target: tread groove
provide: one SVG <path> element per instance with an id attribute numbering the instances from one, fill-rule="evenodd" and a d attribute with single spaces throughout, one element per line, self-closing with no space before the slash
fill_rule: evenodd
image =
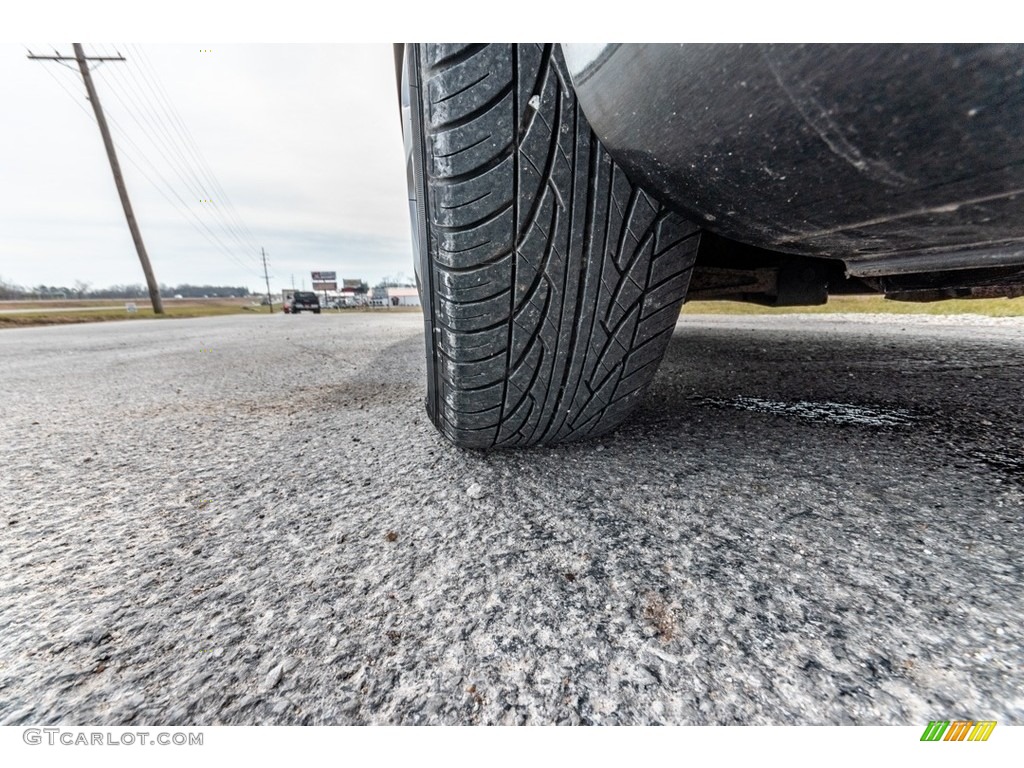
<path id="1" fill-rule="evenodd" d="M 471 112 L 463 116 L 446 120 L 443 127 L 447 131 L 457 129 L 473 123 L 496 106 L 510 94 L 512 85 L 510 84 L 501 89 Z"/>
<path id="2" fill-rule="evenodd" d="M 470 90 L 478 85 L 489 77 L 491 76 L 489 71 L 474 81 L 463 87 L 454 91 L 443 98 L 431 102 L 432 105 L 442 104 Z"/>
<path id="3" fill-rule="evenodd" d="M 487 44 L 473 44 L 442 58 L 425 68 L 425 73 L 428 77 L 439 71 L 462 63 L 483 51 L 488 47 Z"/>
<path id="4" fill-rule="evenodd" d="M 463 224 L 453 225 L 438 225 L 438 228 L 450 233 L 468 232 L 478 228 L 499 218 L 513 207 L 514 203 L 509 203 L 486 215 L 474 221 Z"/>

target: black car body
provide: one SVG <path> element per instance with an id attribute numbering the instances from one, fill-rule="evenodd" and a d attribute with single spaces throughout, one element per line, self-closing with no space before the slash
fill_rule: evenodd
<path id="1" fill-rule="evenodd" d="M 736 243 L 788 255 L 829 259 L 841 264 L 845 278 L 863 278 L 873 290 L 949 288 L 952 295 L 975 284 L 1024 282 L 1024 45 L 608 45 L 563 47 L 580 106 L 605 146 L 643 188 L 691 215 L 704 229 Z"/>
<path id="2" fill-rule="evenodd" d="M 723 298 L 773 305 L 817 305 L 836 293 L 879 293 L 898 301 L 1024 294 L 1024 45 L 503 45 L 419 44 L 397 47 L 416 259 L 427 331 L 428 411 L 438 428 L 460 446 L 488 448 L 575 440 L 613 430 L 635 405 L 656 370 L 684 298 Z"/>

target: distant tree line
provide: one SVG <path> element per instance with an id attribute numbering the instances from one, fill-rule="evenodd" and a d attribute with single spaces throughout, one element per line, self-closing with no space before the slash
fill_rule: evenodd
<path id="1" fill-rule="evenodd" d="M 42 284 L 30 287 L 11 284 L 0 278 L 0 300 L 27 299 L 115 299 L 148 298 L 148 291 L 143 284 L 116 285 L 100 289 L 92 289 L 90 283 L 75 280 L 73 287 L 46 285 Z M 169 298 L 179 295 L 184 298 L 215 297 L 246 297 L 251 295 L 248 288 L 240 286 L 197 285 L 185 284 L 174 286 L 160 285 L 161 296 Z"/>
<path id="2" fill-rule="evenodd" d="M 249 289 L 245 287 L 233 286 L 199 285 L 182 284 L 172 288 L 161 285 L 161 295 L 170 296 L 180 295 L 185 298 L 214 297 L 245 297 L 250 295 Z"/>
<path id="3" fill-rule="evenodd" d="M 404 272 L 400 272 L 395 275 L 385 275 L 375 287 L 379 289 L 385 289 L 391 287 L 415 287 L 414 281 L 406 276 Z"/>

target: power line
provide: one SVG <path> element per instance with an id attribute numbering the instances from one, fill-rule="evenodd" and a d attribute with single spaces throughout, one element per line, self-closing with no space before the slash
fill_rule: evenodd
<path id="1" fill-rule="evenodd" d="M 194 181 L 187 178 L 180 171 L 173 162 L 156 143 L 152 129 L 154 125 L 142 114 L 149 126 L 144 125 L 139 116 L 140 111 L 138 103 L 134 103 L 130 108 L 125 99 L 132 99 L 126 92 L 124 99 L 113 85 L 113 81 L 107 81 L 108 86 L 115 97 L 135 123 L 151 141 L 154 147 L 168 165 L 178 176 L 182 182 L 197 199 L 205 197 L 207 193 L 201 188 L 194 187 Z"/>
<path id="2" fill-rule="evenodd" d="M 246 234 L 255 248 L 257 239 L 237 211 L 233 203 L 210 166 L 194 138 L 164 87 L 160 78 L 147 53 L 140 46 L 128 45 L 134 52 L 139 63 L 138 68 L 144 79 L 148 79 L 144 67 L 149 69 L 152 80 L 156 87 L 155 91 L 168 107 L 172 125 L 182 137 L 185 146 L 197 160 L 201 171 L 211 183 L 217 194 L 217 199 L 222 199 L 239 228 Z"/>
<path id="3" fill-rule="evenodd" d="M 205 238 L 213 245 L 221 249 L 225 255 L 246 271 L 252 270 L 252 266 L 242 261 L 220 238 L 210 227 L 195 214 L 174 187 L 145 155 L 143 151 L 124 131 L 123 127 L 114 120 L 112 121 L 122 138 L 134 147 L 143 161 L 147 163 L 152 171 L 163 183 L 180 203 L 175 203 L 132 157 L 131 153 L 126 151 L 126 156 L 129 160 L 151 185 L 178 211 L 193 218 L 199 227 L 195 223 L 189 222 L 197 232 Z M 259 272 L 253 272 L 257 277 Z"/>
<path id="4" fill-rule="evenodd" d="M 194 178 L 190 180 L 175 163 L 153 139 L 153 132 L 146 127 L 138 118 L 133 110 L 129 108 L 116 89 L 111 89 L 115 96 L 135 122 L 150 139 L 157 152 L 197 200 L 209 197 L 209 192 L 201 186 L 196 186 L 198 179 Z M 250 248 L 235 236 L 236 241 L 244 253 Z M 223 227 L 230 238 L 233 234 L 229 228 Z M 127 130 L 119 126 L 122 133 L 127 134 Z M 141 148 L 135 144 L 141 153 Z M 130 98 L 126 93 L 126 98 Z M 220 226 L 224 226 L 222 221 Z"/>
<path id="5" fill-rule="evenodd" d="M 188 206 L 171 184 L 160 172 L 115 118 L 110 117 L 110 122 L 118 132 L 121 138 L 137 151 L 141 160 L 148 164 L 153 173 L 160 178 L 163 183 L 180 201 L 180 205 L 170 198 L 161 187 L 136 160 L 128 146 L 122 146 L 122 151 L 125 157 L 168 203 L 180 213 L 185 214 L 186 221 L 190 215 L 199 225 L 189 221 L 189 224 L 213 246 L 220 249 L 241 268 L 257 276 L 260 275 L 251 266 L 242 262 Z M 58 85 L 94 124 L 96 118 L 81 104 L 76 96 L 49 69 L 45 70 Z M 204 227 L 205 233 L 199 226 Z"/>
<path id="6" fill-rule="evenodd" d="M 197 160 L 205 176 L 210 180 L 217 191 L 219 199 L 223 199 L 229 211 L 239 226 L 251 239 L 255 244 L 256 238 L 238 213 L 233 203 L 220 183 L 218 178 L 211 168 L 188 127 L 184 122 L 162 83 L 157 72 L 148 55 L 143 49 L 133 45 L 132 48 L 137 51 L 141 72 L 145 75 L 144 66 L 148 68 L 158 91 L 168 106 L 172 117 L 172 123 L 183 137 L 186 145 Z"/>
<path id="7" fill-rule="evenodd" d="M 44 70 L 58 85 L 81 110 L 89 119 L 91 123 L 95 124 L 95 115 L 87 109 L 79 100 L 80 97 L 76 96 L 49 68 L 44 68 Z"/>
<path id="8" fill-rule="evenodd" d="M 125 93 L 125 98 L 131 101 L 136 110 L 130 109 L 115 88 L 115 95 L 146 135 L 165 162 L 198 200 L 203 200 L 202 210 L 210 214 L 215 219 L 219 219 L 219 224 L 230 239 L 234 239 L 243 252 L 247 254 L 258 264 L 254 251 L 256 247 L 252 242 L 245 242 L 239 231 L 219 210 L 208 187 L 196 172 L 195 168 L 171 133 L 160 114 L 160 105 L 150 99 L 141 89 L 131 67 L 127 67 L 138 88 L 137 92 L 119 73 L 117 79 Z M 144 118 L 149 127 L 145 126 L 135 115 L 136 111 Z M 167 153 L 175 156 L 181 162 L 178 166 Z M 141 106 L 141 99 L 145 100 L 145 106 Z"/>

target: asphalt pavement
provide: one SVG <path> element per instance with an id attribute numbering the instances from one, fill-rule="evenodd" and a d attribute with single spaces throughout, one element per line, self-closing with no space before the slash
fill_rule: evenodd
<path id="1" fill-rule="evenodd" d="M 356 313 L 129 321 L 0 331 L 0 724 L 204 725 L 223 724 L 923 724 L 959 718 L 1024 724 L 1024 320 L 893 316 L 683 316 L 655 382 L 629 426 L 593 442 L 545 449 L 484 454 L 458 450 L 439 437 L 425 416 L 422 319 L 417 313 Z"/>

